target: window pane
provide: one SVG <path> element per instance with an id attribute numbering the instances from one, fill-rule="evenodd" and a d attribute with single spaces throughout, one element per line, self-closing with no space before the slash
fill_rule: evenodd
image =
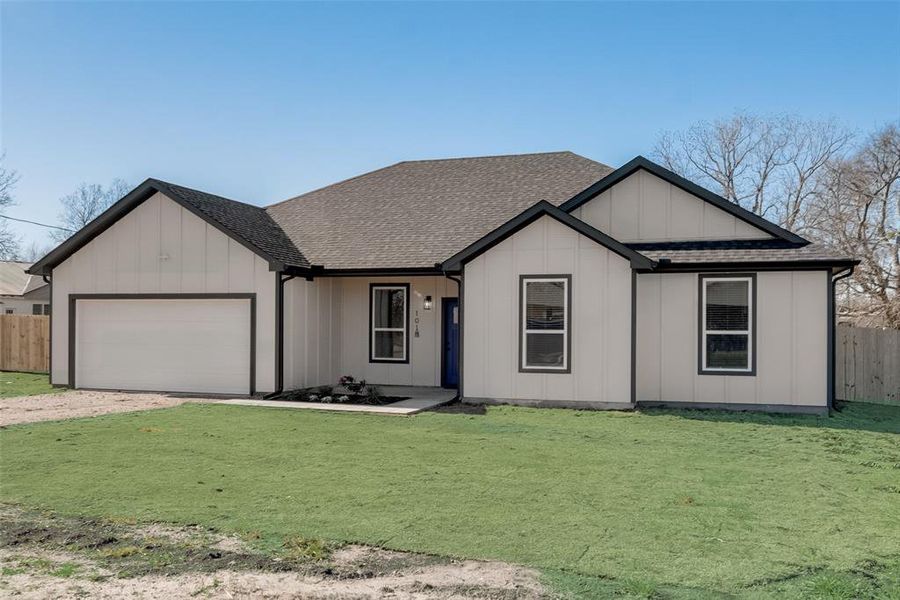
<path id="1" fill-rule="evenodd" d="M 374 326 L 377 328 L 403 328 L 405 320 L 405 312 L 404 308 L 405 298 L 405 289 L 380 289 L 376 288 L 374 291 L 374 300 L 375 304 L 374 317 Z"/>
<path id="2" fill-rule="evenodd" d="M 374 353 L 373 358 L 380 359 L 404 359 L 404 343 L 405 337 L 402 332 L 394 332 L 376 331 L 374 334 Z"/>
<path id="3" fill-rule="evenodd" d="M 564 335 L 555 333 L 532 333 L 526 335 L 526 366 L 531 367 L 560 367 L 564 366 L 563 362 L 564 356 Z"/>
<path id="4" fill-rule="evenodd" d="M 33 304 L 32 309 L 32 314 L 35 315 L 41 315 L 42 313 L 42 305 L 40 304 Z"/>
<path id="5" fill-rule="evenodd" d="M 535 282 L 526 282 L 526 329 L 563 330 L 565 321 L 565 287 L 563 282 L 533 281 Z"/>
<path id="6" fill-rule="evenodd" d="M 43 314 L 46 315 L 50 315 L 50 304 L 44 304 L 43 307 Z"/>
<path id="7" fill-rule="evenodd" d="M 730 331 L 734 330 L 745 331 L 749 330 L 749 281 L 711 281 L 706 283 L 706 330 Z"/>
<path id="8" fill-rule="evenodd" d="M 707 368 L 712 369 L 718 368 L 731 369 L 749 369 L 748 335 L 722 334 L 708 334 L 706 341 L 706 348 Z"/>

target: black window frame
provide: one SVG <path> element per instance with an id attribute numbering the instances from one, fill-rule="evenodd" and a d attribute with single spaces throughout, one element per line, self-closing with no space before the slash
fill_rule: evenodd
<path id="1" fill-rule="evenodd" d="M 410 314 L 411 292 L 409 283 L 377 283 L 373 282 L 369 284 L 369 299 L 368 312 L 369 316 L 368 331 L 368 353 L 369 363 L 376 364 L 409 364 L 411 351 L 410 338 Z M 374 312 L 375 290 L 380 288 L 400 288 L 404 289 L 405 298 L 404 307 L 405 311 L 404 318 L 404 359 L 375 358 L 374 353 Z"/>
<path id="2" fill-rule="evenodd" d="M 698 345 L 697 349 L 698 375 L 738 376 L 756 376 L 758 351 L 757 338 L 757 277 L 755 272 L 738 272 L 736 273 L 714 273 L 698 275 L 698 294 L 697 298 L 698 310 Z M 749 362 L 748 369 L 738 369 L 706 368 L 705 361 L 706 336 L 705 309 L 705 283 L 709 280 L 749 280 L 748 300 L 750 304 L 749 316 L 750 324 L 748 335 L 748 344 Z M 734 335 L 744 335 L 742 332 Z"/>
<path id="3" fill-rule="evenodd" d="M 573 335 L 572 284 L 572 274 L 521 274 L 519 278 L 518 293 L 519 317 L 517 325 L 518 333 L 518 364 L 520 373 L 568 374 L 572 373 L 572 339 Z M 538 366 L 530 367 L 526 365 L 526 316 L 525 312 L 526 292 L 526 281 L 547 281 L 562 280 L 566 281 L 564 340 L 564 368 L 558 368 Z M 552 333 L 551 330 L 544 333 Z"/>

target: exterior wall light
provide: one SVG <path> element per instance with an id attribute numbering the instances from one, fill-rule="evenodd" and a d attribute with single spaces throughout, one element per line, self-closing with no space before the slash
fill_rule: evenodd
<path id="1" fill-rule="evenodd" d="M 428 295 L 426 295 L 423 304 L 423 309 L 427 311 L 431 310 L 433 304 L 432 300 L 432 296 Z"/>

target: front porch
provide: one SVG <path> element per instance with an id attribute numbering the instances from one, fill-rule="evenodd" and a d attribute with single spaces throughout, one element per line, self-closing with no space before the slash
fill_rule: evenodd
<path id="1" fill-rule="evenodd" d="M 343 376 L 351 376 L 377 386 L 400 386 L 420 389 L 443 387 L 454 393 L 458 383 L 459 314 L 457 282 L 442 276 L 322 276 L 310 281 L 298 277 L 285 282 L 283 293 L 283 384 L 277 387 L 277 392 L 333 385 Z"/>
<path id="2" fill-rule="evenodd" d="M 434 387 L 412 386 L 379 386 L 384 395 L 407 398 L 387 405 L 374 405 L 309 402 L 278 400 L 234 399 L 220 400 L 219 404 L 267 407 L 272 408 L 306 409 L 339 412 L 350 412 L 405 416 L 410 416 L 452 402 L 457 396 L 456 390 Z"/>

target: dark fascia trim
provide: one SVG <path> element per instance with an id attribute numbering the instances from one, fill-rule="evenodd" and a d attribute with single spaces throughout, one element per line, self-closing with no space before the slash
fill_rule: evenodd
<path id="1" fill-rule="evenodd" d="M 646 242 L 626 243 L 627 246 L 639 252 L 647 251 L 684 250 L 745 249 L 789 249 L 801 247 L 804 245 L 780 239 L 756 239 L 752 240 L 705 240 L 683 241 Z"/>
<path id="2" fill-rule="evenodd" d="M 761 412 L 828 416 L 828 408 L 824 406 L 800 405 L 768 404 L 742 403 L 716 403 L 672 401 L 637 401 L 637 409 L 650 408 L 689 410 L 713 410 L 739 412 Z"/>
<path id="3" fill-rule="evenodd" d="M 800 245 L 808 245 L 809 241 L 737 205 L 714 193 L 641 156 L 638 156 L 559 206 L 561 210 L 569 213 L 629 176 L 642 169 L 727 212 L 747 223 L 775 237 Z"/>
<path id="4" fill-rule="evenodd" d="M 256 348 L 257 316 L 256 305 L 257 299 L 255 293 L 132 293 L 115 294 L 111 293 L 68 294 L 68 387 L 75 389 L 76 342 L 76 306 L 78 300 L 138 300 L 153 299 L 157 300 L 224 299 L 245 299 L 250 301 L 250 358 L 249 395 L 255 395 L 256 371 Z M 51 301 L 51 314 L 54 309 Z"/>
<path id="5" fill-rule="evenodd" d="M 573 297 L 572 288 L 572 274 L 520 274 L 518 280 L 519 289 L 517 294 L 519 306 L 519 317 L 517 325 L 518 329 L 518 373 L 559 374 L 572 374 L 572 347 L 573 329 L 572 301 Z M 524 359 L 525 342 L 523 329 L 525 296 L 525 288 L 524 281 L 529 280 L 541 280 L 543 279 L 563 279 L 567 281 L 566 308 L 566 369 L 558 369 L 535 367 L 526 367 Z"/>
<path id="6" fill-rule="evenodd" d="M 518 215 L 486 235 L 452 257 L 440 264 L 442 272 L 459 273 L 465 264 L 543 216 L 548 216 L 565 225 L 630 261 L 633 268 L 653 269 L 655 262 L 593 227 L 561 210 L 545 200 L 541 200 Z"/>
<path id="7" fill-rule="evenodd" d="M 50 274 L 51 270 L 87 244 L 156 193 L 160 193 L 181 206 L 239 243 L 255 254 L 260 256 L 270 264 L 270 270 L 281 271 L 285 270 L 285 265 L 256 246 L 237 233 L 227 228 L 190 204 L 181 200 L 169 191 L 166 183 L 150 178 L 142 183 L 29 268 L 28 273 L 41 275 Z"/>
<path id="8" fill-rule="evenodd" d="M 367 349 L 368 362 L 372 364 L 409 364 L 411 356 L 410 333 L 410 314 L 411 292 L 409 283 L 371 282 L 369 285 L 368 324 L 368 351 Z M 373 311 L 374 289 L 379 287 L 401 287 L 405 289 L 405 355 L 403 360 L 378 359 L 373 357 L 373 328 L 374 324 L 373 319 Z"/>
<path id="9" fill-rule="evenodd" d="M 698 366 L 697 375 L 726 376 L 757 376 L 757 277 L 755 272 L 740 272 L 738 273 L 711 273 L 698 275 L 698 349 L 697 362 Z M 748 278 L 752 281 L 750 285 L 751 315 L 751 327 L 748 344 L 751 354 L 751 363 L 749 371 L 734 371 L 711 368 L 706 368 L 703 363 L 703 348 L 705 324 L 703 320 L 703 312 L 704 308 L 703 295 L 704 280 L 709 279 L 717 279 L 731 277 Z"/>
<path id="10" fill-rule="evenodd" d="M 442 270 L 437 267 L 414 267 L 392 268 L 368 268 L 332 269 L 324 268 L 316 269 L 315 266 L 311 272 L 315 277 L 355 277 L 396 276 L 443 276 Z"/>
<path id="11" fill-rule="evenodd" d="M 663 273 L 670 272 L 718 272 L 723 270 L 738 271 L 778 271 L 801 270 L 819 270 L 836 268 L 841 269 L 860 264 L 858 260 L 829 259 L 825 260 L 808 260 L 737 262 L 680 263 L 668 262 L 660 260 L 654 270 L 638 270 L 642 273 L 651 272 Z"/>

